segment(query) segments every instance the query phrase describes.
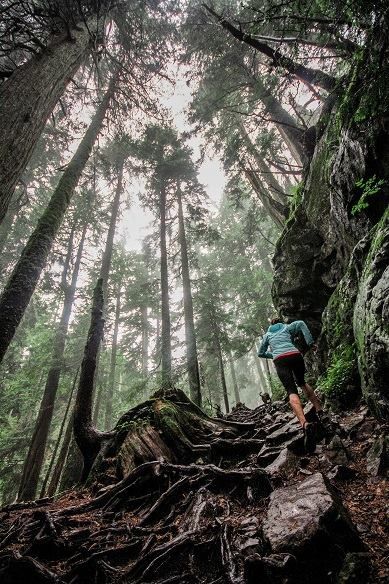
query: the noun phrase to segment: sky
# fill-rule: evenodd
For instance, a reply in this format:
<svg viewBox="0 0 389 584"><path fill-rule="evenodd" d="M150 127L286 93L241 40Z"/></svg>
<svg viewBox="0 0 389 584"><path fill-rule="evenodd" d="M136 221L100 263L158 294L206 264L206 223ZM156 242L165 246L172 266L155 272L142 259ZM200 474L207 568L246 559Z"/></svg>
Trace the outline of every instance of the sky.
<svg viewBox="0 0 389 584"><path fill-rule="evenodd" d="M144 187L140 182L134 181L132 185L128 185L131 204L130 208L125 210L117 231L117 239L124 240L126 249L140 251L142 241L149 232L153 217L152 213L140 205L137 194ZM188 140L188 145L193 149L195 162L203 154L203 159L199 167L199 180L203 185L208 195L211 208L216 209L221 199L226 183L226 177L220 160L216 155L212 156L209 152L209 146L206 151L201 137L196 136ZM162 105L171 111L174 125L179 132L186 132L191 129L187 119L187 111L191 98L191 92L185 81L185 69L180 66L171 71L171 77L175 79L174 87L166 83L166 87L162 89L163 96L161 100Z"/></svg>

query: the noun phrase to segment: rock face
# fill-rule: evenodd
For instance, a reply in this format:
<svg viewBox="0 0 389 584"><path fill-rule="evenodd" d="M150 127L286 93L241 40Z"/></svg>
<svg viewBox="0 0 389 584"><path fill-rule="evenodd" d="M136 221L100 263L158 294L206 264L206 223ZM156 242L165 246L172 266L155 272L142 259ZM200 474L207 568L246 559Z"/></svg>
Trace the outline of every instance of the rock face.
<svg viewBox="0 0 389 584"><path fill-rule="evenodd" d="M376 439L372 446L367 455L367 469L370 474L375 477L380 476L387 476L389 469L389 436L382 435Z"/></svg>
<svg viewBox="0 0 389 584"><path fill-rule="evenodd" d="M389 388L386 380L389 375L389 229L388 225L389 181L389 127L382 99L389 98L389 74L383 82L382 75L389 72L389 62L379 63L383 70L377 75L381 42L385 45L388 39L388 28L378 23L380 40L375 42L373 38L362 58L356 59L348 88L340 93L331 110L319 124L323 128L299 189L297 203L278 242L273 262L275 270L272 299L285 318L305 320L319 340L319 350L311 364L316 374L321 375L321 387L335 405L341 408L360 395L361 389L372 413L380 419L389 418ZM361 86L368 88L367 93L356 90Z"/></svg>
<svg viewBox="0 0 389 584"><path fill-rule="evenodd" d="M273 553L286 553L294 555L305 565L304 571L304 581L308 581L311 574L316 573L315 582L328 581L329 573L340 568L347 552L361 551L362 546L357 533L344 509L333 493L327 482L321 473L316 473L298 484L274 491L271 496L268 511L263 527L263 534Z"/></svg>

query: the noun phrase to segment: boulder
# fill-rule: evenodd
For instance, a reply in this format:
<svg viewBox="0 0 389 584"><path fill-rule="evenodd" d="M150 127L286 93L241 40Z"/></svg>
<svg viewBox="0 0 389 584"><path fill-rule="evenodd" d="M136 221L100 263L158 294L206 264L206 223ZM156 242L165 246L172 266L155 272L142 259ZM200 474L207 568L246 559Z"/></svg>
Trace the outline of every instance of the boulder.
<svg viewBox="0 0 389 584"><path fill-rule="evenodd" d="M389 437L382 434L374 442L367 454L367 469L370 475L375 477L380 476L387 476L389 467Z"/></svg>
<svg viewBox="0 0 389 584"><path fill-rule="evenodd" d="M348 461L348 456L347 451L342 441L339 436L335 434L328 446L326 450L326 456L330 462L334 465L347 465Z"/></svg>
<svg viewBox="0 0 389 584"><path fill-rule="evenodd" d="M301 433L301 428L298 422L293 420L288 422L269 434L266 439L267 444L274 446L283 444L292 438L296 436Z"/></svg>
<svg viewBox="0 0 389 584"><path fill-rule="evenodd" d="M296 467L297 463L297 458L295 454L290 450L288 448L284 448L273 462L266 467L266 472L271 476L283 472L287 472L291 470Z"/></svg>
<svg viewBox="0 0 389 584"><path fill-rule="evenodd" d="M337 580L337 584L365 584L368 580L370 572L370 567L369 558L367 553L351 553L347 554L342 568Z"/></svg>
<svg viewBox="0 0 389 584"><path fill-rule="evenodd" d="M332 577L330 573L336 573L341 567L347 552L363 551L363 547L357 532L346 511L321 473L316 473L298 484L278 489L271 494L269 507L263 526L264 537L270 548L272 553L286 553L294 555L298 560L300 574L305 574L301 582L330 582Z"/></svg>
<svg viewBox="0 0 389 584"><path fill-rule="evenodd" d="M260 451L257 457L257 464L261 467L265 467L273 462L279 455L281 451L279 447L271 447L264 445Z"/></svg>
<svg viewBox="0 0 389 584"><path fill-rule="evenodd" d="M332 480L336 479L339 480L348 480L354 478L356 473L355 470L347 466L343 465L337 465L331 469L327 474L327 477Z"/></svg>

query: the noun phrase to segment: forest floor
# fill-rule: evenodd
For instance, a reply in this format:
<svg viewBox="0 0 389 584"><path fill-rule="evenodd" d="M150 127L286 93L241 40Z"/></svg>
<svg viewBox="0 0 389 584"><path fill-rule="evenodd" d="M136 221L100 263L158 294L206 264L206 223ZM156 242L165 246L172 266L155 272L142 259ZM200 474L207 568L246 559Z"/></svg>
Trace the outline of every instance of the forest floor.
<svg viewBox="0 0 389 584"><path fill-rule="evenodd" d="M370 417L364 406L332 418L330 433L318 444L315 454L306 455L303 450L301 433L284 403L277 403L250 410L242 405L236 407L226 420L243 423L236 438L224 438L219 434L213 438L212 456L204 450L190 460L144 462L121 480L108 486L96 480L87 488L72 490L54 499L7 506L0 511L0 580L2 584L37 583L102 583L207 584L340 582L382 584L389 581L388 521L389 511L385 473L385 448L380 452L380 438L388 429Z"/></svg>

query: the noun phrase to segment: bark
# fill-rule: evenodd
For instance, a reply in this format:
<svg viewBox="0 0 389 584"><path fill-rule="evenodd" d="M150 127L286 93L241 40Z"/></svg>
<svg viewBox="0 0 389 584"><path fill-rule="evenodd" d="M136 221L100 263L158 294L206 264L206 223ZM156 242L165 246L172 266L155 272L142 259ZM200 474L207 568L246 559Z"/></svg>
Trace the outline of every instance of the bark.
<svg viewBox="0 0 389 584"><path fill-rule="evenodd" d="M105 388L105 384L106 378L104 367L101 372L100 355L100 349L96 361L95 381L94 394L95 400L94 398L93 418L92 418L94 426L98 427L99 423L99 418L103 395ZM96 379L99 375L99 380L97 392L96 391Z"/></svg>
<svg viewBox="0 0 389 584"><path fill-rule="evenodd" d="M155 355L155 366L156 370L160 369L161 365L161 321L160 317L156 317L156 334Z"/></svg>
<svg viewBox="0 0 389 584"><path fill-rule="evenodd" d="M59 447L63 438L65 441L64 433L66 422L68 426L69 424L68 416L72 403L72 401L77 382L79 371L79 367L75 374L71 390L65 412L63 417L55 447L51 457L50 463L46 473L45 478L42 484L40 498L45 496L47 484L49 480L55 461Z"/></svg>
<svg viewBox="0 0 389 584"><path fill-rule="evenodd" d="M226 382L224 366L222 352L218 332L216 332L215 339L215 343L219 368L220 378L222 387L225 410L228 414L230 410L227 386Z"/></svg>
<svg viewBox="0 0 389 584"><path fill-rule="evenodd" d="M161 289L161 362L162 388L166 388L170 387L172 383L171 350L171 322L170 317L169 292L167 254L166 235L166 189L163 184L160 191L160 267Z"/></svg>
<svg viewBox="0 0 389 584"><path fill-rule="evenodd" d="M18 211L18 207L15 198L13 196L12 201L4 218L0 226L0 275L4 268L3 261L1 261L2 256L5 249L8 237L11 231Z"/></svg>
<svg viewBox="0 0 389 584"><path fill-rule="evenodd" d="M46 49L15 70L9 79L0 84L0 223L3 219L16 186L30 159L34 148L43 130L47 120L72 77L88 54L91 41L91 35L87 25L81 24L71 31L72 38L66 33L54 36ZM89 24L94 32L95 24L91 21Z"/></svg>
<svg viewBox="0 0 389 584"><path fill-rule="evenodd" d="M108 287L111 268L114 240L120 204L120 201L123 190L124 157L119 161L117 183L114 198L112 202L108 232L100 269L100 277L103 282L103 295L105 310L108 305ZM98 418L102 402L104 385L101 383L96 396L93 418L94 425L98 425ZM96 384L99 377L100 357L100 347L99 349L96 361L96 372L94 380Z"/></svg>
<svg viewBox="0 0 389 584"><path fill-rule="evenodd" d="M142 323L142 376L146 378L148 375L148 370L149 348L149 331L148 314L148 310L147 306L143 306L141 311Z"/></svg>
<svg viewBox="0 0 389 584"><path fill-rule="evenodd" d="M103 293L105 306L107 306L107 295L109 278L111 267L113 249L114 239L120 204L120 201L123 190L123 180L124 158L120 162L118 172L117 184L114 198L112 202L110 221L107 236L100 272L100 277L103 281Z"/></svg>
<svg viewBox="0 0 389 584"><path fill-rule="evenodd" d="M284 109L280 103L265 86L260 78L255 78L255 84L259 97L269 115L271 120L276 126L281 136L288 148L297 164L301 165L306 162L307 158L303 144L304 129L299 126L291 115Z"/></svg>
<svg viewBox="0 0 389 584"><path fill-rule="evenodd" d="M114 76L104 97L96 112L86 133L60 180L45 211L40 219L36 228L30 238L6 286L0 299L0 364L5 354L28 305L57 234L60 228L65 214L89 157L96 139L102 128L104 119L111 100L114 94L115 80Z"/></svg>
<svg viewBox="0 0 389 584"><path fill-rule="evenodd" d="M191 399L200 407L201 405L201 390L199 370L196 338L194 322L193 303L189 267L188 252L183 211L182 198L179 189L177 193L178 201L179 233L180 244L183 290L184 315L185 323L185 332L186 348L187 368Z"/></svg>
<svg viewBox="0 0 389 584"><path fill-rule="evenodd" d="M247 132L242 122L239 122L239 131L246 150L254 159L260 172L262 179L268 186L270 190L271 197L282 205L286 207L288 202L287 196L281 185L276 179L270 168L264 159L259 153Z"/></svg>
<svg viewBox="0 0 389 584"><path fill-rule="evenodd" d="M238 384L237 381L235 368L232 353L230 353L230 368L234 391L235 401L236 403L240 403L241 401Z"/></svg>
<svg viewBox="0 0 389 584"><path fill-rule="evenodd" d="M116 299L115 317L111 356L110 363L110 368L108 378L108 385L106 409L105 422L105 428L110 429L113 423L112 416L112 411L115 382L117 347L119 325L121 306L121 291L119 286L117 290Z"/></svg>
<svg viewBox="0 0 389 584"><path fill-rule="evenodd" d="M85 223L80 240L70 286L67 286L67 277L70 266L73 247L74 227L69 238L68 249L62 275L62 284L65 294L61 317L58 326L53 343L53 349L50 366L47 376L44 392L29 449L25 462L18 496L18 500L31 500L35 498L40 474L43 464L47 441L50 429L61 372L63 365L63 358L71 313L74 301L83 250L87 227Z"/></svg>
<svg viewBox="0 0 389 584"><path fill-rule="evenodd" d="M73 413L68 420L62 444L51 478L49 485L47 489L47 496L50 497L54 495L57 490L68 455L69 451L69 447L71 442L73 426Z"/></svg>
<svg viewBox="0 0 389 584"><path fill-rule="evenodd" d="M278 49L274 49L265 43L254 38L236 27L205 4L203 4L204 8L220 23L222 27L238 40L247 44L260 52L269 58L274 67L280 67L286 70L298 79L305 84L318 86L330 92L336 88L337 82L336 78L320 70L307 67L298 63L289 57L285 55Z"/></svg>
<svg viewBox="0 0 389 584"><path fill-rule="evenodd" d="M74 416L74 433L76 442L83 456L83 467L81 481L84 482L87 478L93 463L100 449L103 436L103 434L97 431L92 422L92 406L93 400L94 380L96 368L97 357L103 334L104 325L103 312L104 305L103 288L103 282L100 277L94 289L91 322L89 330L82 363L78 391L76 397Z"/></svg>
<svg viewBox="0 0 389 584"><path fill-rule="evenodd" d="M269 215L279 227L283 228L286 220L286 211L282 205L273 199L266 193L265 189L254 170L252 168L248 168L242 161L238 161L238 163L248 181L252 187L256 195Z"/></svg>

